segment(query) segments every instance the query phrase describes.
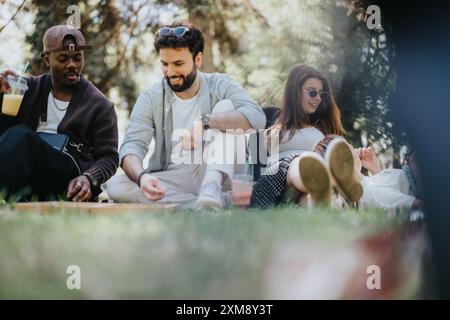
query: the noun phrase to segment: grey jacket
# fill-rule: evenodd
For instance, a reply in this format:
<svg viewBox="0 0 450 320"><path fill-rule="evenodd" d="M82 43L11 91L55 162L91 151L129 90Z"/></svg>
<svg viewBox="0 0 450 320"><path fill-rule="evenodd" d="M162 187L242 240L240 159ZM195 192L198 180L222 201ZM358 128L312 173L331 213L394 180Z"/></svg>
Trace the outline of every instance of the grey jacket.
<svg viewBox="0 0 450 320"><path fill-rule="evenodd" d="M129 124L122 144L119 151L120 166L126 155L134 154L143 160L146 155L153 136L155 140L155 149L150 158L148 169L152 171L160 171L165 169L169 163L171 151L172 125L172 105L174 98L174 93L164 80L142 91L136 102L130 117ZM248 120L254 129L264 129L266 122L265 115L261 108L253 101L245 90L227 75L218 73L207 74L198 72L200 81L199 98L198 103L202 109L202 114L209 114L216 103L224 99L229 99L233 102L236 111L241 112ZM163 109L163 84L165 89L164 113Z"/></svg>

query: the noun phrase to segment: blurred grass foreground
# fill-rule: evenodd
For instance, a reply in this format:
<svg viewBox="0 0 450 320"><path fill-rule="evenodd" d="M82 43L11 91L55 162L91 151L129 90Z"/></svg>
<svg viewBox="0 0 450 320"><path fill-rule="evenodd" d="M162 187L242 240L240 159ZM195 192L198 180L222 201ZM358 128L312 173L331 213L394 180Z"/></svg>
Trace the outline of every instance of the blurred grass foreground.
<svg viewBox="0 0 450 320"><path fill-rule="evenodd" d="M0 299L404 299L421 297L422 279L422 257L425 248L422 223L410 222L410 216L387 214L381 211L340 211L317 209L311 210L293 206L285 206L271 210L227 210L216 212L183 210L145 214L127 213L112 215L91 215L80 212L63 212L55 214L19 213L7 208L0 209ZM66 284L71 275L67 268L74 265L79 267L81 288L70 290ZM379 288L373 288L373 268L380 268Z"/></svg>

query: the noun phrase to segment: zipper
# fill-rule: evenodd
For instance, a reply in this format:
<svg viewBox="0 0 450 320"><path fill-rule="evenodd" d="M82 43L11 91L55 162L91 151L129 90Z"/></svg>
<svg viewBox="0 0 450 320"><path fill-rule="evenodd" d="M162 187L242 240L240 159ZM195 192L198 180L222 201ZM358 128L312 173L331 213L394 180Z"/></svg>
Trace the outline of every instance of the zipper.
<svg viewBox="0 0 450 320"><path fill-rule="evenodd" d="M81 170L78 164L75 159L74 159L72 155L71 155L67 152L65 151L67 150L63 150L63 153L70 157L76 166L80 176L81 174Z"/></svg>

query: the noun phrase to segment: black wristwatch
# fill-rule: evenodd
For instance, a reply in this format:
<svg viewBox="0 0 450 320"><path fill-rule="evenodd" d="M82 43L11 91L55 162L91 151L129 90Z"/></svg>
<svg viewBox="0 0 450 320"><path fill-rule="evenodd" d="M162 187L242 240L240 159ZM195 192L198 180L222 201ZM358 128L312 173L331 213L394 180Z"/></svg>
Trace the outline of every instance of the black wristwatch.
<svg viewBox="0 0 450 320"><path fill-rule="evenodd" d="M88 177L87 178L91 186L92 187L96 187L98 184L97 180L95 178L92 174L88 172L85 172L81 175Z"/></svg>
<svg viewBox="0 0 450 320"><path fill-rule="evenodd" d="M203 129L205 129L205 130L210 128L210 115L208 114L202 114L202 118L201 118Z"/></svg>

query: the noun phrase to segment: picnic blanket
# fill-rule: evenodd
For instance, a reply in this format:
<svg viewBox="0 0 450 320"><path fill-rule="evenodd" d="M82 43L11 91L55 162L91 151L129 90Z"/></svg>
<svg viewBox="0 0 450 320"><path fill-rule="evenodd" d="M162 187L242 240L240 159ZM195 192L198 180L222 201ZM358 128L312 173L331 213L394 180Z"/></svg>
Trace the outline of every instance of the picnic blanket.
<svg viewBox="0 0 450 320"><path fill-rule="evenodd" d="M22 212L53 213L73 211L87 212L91 214L115 214L128 212L151 213L165 211L173 212L180 206L177 204L141 204L119 203L98 203L76 202L52 201L48 202L37 202L17 203L13 206L14 210Z"/></svg>

